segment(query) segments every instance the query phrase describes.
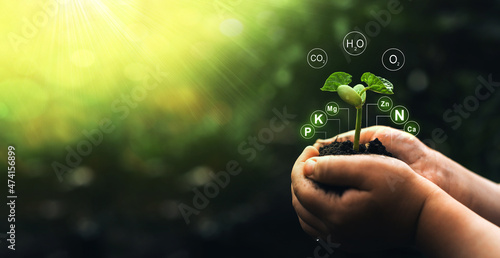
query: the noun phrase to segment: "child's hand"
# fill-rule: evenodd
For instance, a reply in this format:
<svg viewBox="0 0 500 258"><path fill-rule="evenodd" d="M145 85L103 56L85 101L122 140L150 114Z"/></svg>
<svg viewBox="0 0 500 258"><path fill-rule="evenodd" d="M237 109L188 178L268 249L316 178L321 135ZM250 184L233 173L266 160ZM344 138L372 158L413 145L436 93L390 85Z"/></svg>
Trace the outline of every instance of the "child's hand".
<svg viewBox="0 0 500 258"><path fill-rule="evenodd" d="M439 186L448 193L450 175L439 169L439 163L443 163L445 161L436 157L435 152L420 141L419 139L412 135L403 131L389 127L383 126L373 126L361 130L360 143L361 144L367 143L377 138L383 143L387 150L393 154L397 158L401 160L407 164L416 172L430 180ZM335 141L346 141L348 140L353 141L354 137L354 130L325 140L319 138L313 146L317 148Z"/></svg>
<svg viewBox="0 0 500 258"><path fill-rule="evenodd" d="M407 164L394 158L376 155L332 156L316 157L318 153L317 149L308 146L296 162L292 171L292 191L293 205L298 215L302 228L313 237L331 237L331 241L340 243L342 248L354 250L367 249L380 249L385 248L389 245L400 245L413 243L420 213L427 197L439 188L413 171ZM315 182L329 185L350 187L341 196L321 189Z"/></svg>
<svg viewBox="0 0 500 258"><path fill-rule="evenodd" d="M361 130L360 143L365 143L378 138L394 156L409 165L411 169L429 180L438 186L454 198L480 215L492 222L500 226L500 202L497 201L500 196L500 186L468 170L459 164L440 153L428 147L417 138L410 134L403 131L388 127L382 126L375 126L367 128ZM353 140L354 136L354 130L326 140L318 140L314 146L319 149L320 146L330 143L336 139L339 141Z"/></svg>
<svg viewBox="0 0 500 258"><path fill-rule="evenodd" d="M416 137L403 131L389 127L383 126L373 126L362 130L360 138L360 144L367 143L377 138L383 143L387 150L393 154L397 158L409 165L414 171L428 179L461 202L468 206L468 196L464 196L464 190L456 187L462 185L457 181L461 180L458 170L463 168L458 164L441 154L428 147L424 144ZM319 139L314 146L319 149L322 146L328 144L336 139L340 141L354 140L354 130L326 140Z"/></svg>

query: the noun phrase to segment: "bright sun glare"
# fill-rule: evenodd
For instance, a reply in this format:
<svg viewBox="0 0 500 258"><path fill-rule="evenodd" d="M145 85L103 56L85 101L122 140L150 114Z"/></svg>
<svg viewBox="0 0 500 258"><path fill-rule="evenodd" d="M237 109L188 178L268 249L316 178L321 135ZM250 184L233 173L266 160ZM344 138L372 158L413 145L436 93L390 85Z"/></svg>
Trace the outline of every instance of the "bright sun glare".
<svg viewBox="0 0 500 258"><path fill-rule="evenodd" d="M240 94L241 89L230 80L231 70L225 63L233 57L226 53L236 50L251 54L246 47L257 40L250 32L256 28L253 21L262 16L241 0L192 1L88 0L13 1L2 7L4 15L0 15L0 30L6 35L0 42L2 69L0 73L0 118L5 127L16 127L24 133L23 137L29 137L32 145L37 146L49 141L66 142L80 137L81 128L96 124L102 117L113 116L113 110L120 107L116 104L124 95L143 94L145 100L136 116L141 116L145 110L155 110L156 115L180 119L172 128L182 129L182 122L191 123L201 120L207 116L217 124L222 125L231 118L233 112L220 96L230 99ZM135 93L134 88L155 77L165 78L155 89ZM213 76L227 79L224 85L207 85ZM5 139L16 140L15 135L6 133ZM52 130L39 130L46 125L51 125ZM277 1L283 4L288 1ZM238 12L239 8L246 12Z"/></svg>

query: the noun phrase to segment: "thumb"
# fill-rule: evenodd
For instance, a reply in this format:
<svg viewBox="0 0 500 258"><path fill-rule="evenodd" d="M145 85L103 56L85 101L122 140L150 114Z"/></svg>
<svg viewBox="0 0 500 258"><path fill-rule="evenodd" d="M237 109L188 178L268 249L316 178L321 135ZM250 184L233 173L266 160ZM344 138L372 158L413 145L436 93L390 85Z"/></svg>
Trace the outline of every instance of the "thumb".
<svg viewBox="0 0 500 258"><path fill-rule="evenodd" d="M369 190L368 183L372 177L378 176L377 175L378 170L385 169L389 169L390 163L393 163L388 161L389 157L385 157L377 155L352 155L344 156L340 155L336 156L330 155L328 156L316 157L307 161L304 170L304 175L310 179L327 185L344 186L350 187L362 190Z"/></svg>

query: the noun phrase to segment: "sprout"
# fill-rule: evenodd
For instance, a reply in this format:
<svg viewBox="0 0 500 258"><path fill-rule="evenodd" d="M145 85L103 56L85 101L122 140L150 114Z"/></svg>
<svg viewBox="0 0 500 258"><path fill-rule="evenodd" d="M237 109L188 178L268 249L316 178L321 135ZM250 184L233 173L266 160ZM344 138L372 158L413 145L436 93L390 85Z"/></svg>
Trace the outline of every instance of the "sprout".
<svg viewBox="0 0 500 258"><path fill-rule="evenodd" d="M326 91L337 92L341 99L345 102L353 106L357 109L355 134L353 150L359 151L359 143L362 118L362 108L366 100L366 91L370 90L377 93L386 94L393 94L393 87L392 83L385 79L368 72L364 73L361 78L361 81L367 84L366 88L363 84L357 84L356 86L352 87L348 85L351 81L351 75L344 72L335 72L329 76L321 90Z"/></svg>

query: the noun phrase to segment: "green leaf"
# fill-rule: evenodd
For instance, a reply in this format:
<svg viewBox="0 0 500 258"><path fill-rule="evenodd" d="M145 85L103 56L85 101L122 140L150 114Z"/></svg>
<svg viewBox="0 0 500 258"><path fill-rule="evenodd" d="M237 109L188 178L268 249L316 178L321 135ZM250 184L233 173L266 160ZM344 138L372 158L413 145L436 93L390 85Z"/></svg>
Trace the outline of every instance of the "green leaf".
<svg viewBox="0 0 500 258"><path fill-rule="evenodd" d="M338 94L343 101L347 103L356 107L360 107L363 103L362 99L359 95L354 89L347 85L342 85L337 88Z"/></svg>
<svg viewBox="0 0 500 258"><path fill-rule="evenodd" d="M324 86L320 89L323 91L327 91L336 92L338 87L342 85L348 85L352 80L351 81L352 76L351 75L344 72L335 72L329 76L325 82Z"/></svg>
<svg viewBox="0 0 500 258"><path fill-rule="evenodd" d="M393 84L387 80L381 77L376 76L371 73L367 72L362 75L361 80L362 81L366 83L368 85L367 88L375 92L385 94L393 94Z"/></svg>

